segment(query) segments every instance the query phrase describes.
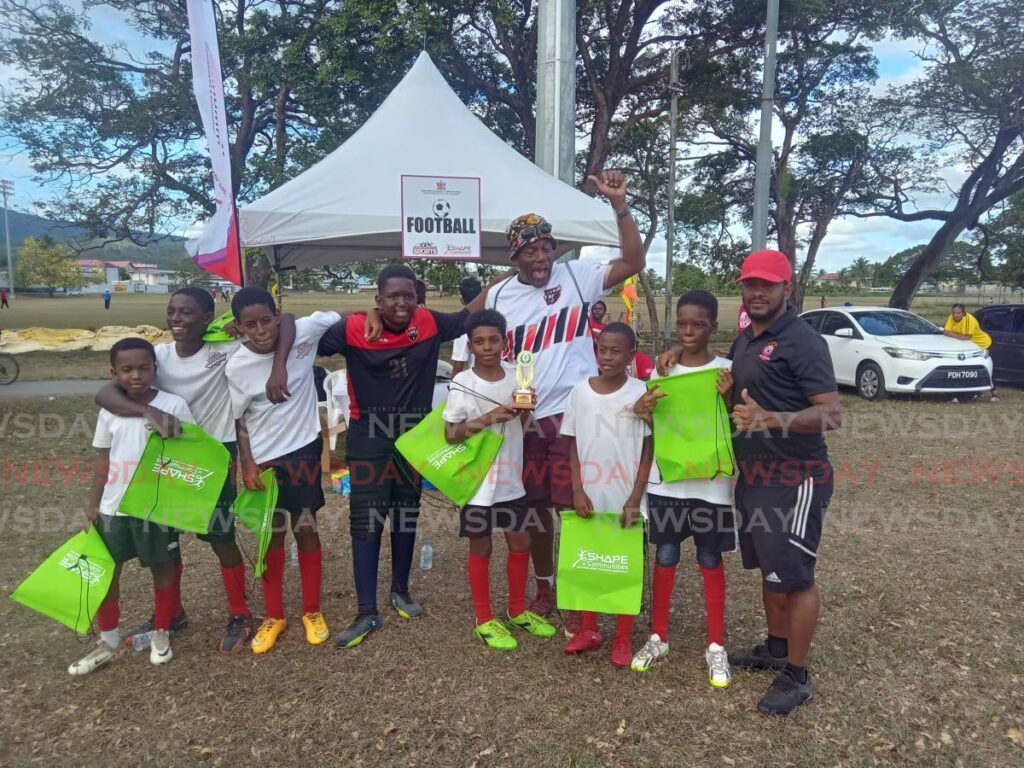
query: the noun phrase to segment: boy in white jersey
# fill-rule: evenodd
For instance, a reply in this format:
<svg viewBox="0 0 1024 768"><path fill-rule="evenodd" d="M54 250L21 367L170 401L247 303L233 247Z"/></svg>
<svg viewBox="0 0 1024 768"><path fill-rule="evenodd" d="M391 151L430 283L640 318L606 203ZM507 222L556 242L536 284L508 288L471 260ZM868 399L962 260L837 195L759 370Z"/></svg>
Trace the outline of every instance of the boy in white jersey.
<svg viewBox="0 0 1024 768"><path fill-rule="evenodd" d="M167 324L174 342L155 346L157 369L155 384L157 388L184 398L200 427L225 445L231 455L231 470L226 479L208 532L198 537L209 544L218 558L229 607L229 616L219 647L221 653L231 653L243 649L252 635L252 619L247 600L245 565L236 541L234 518L230 511L236 497L235 466L237 458L235 428L225 370L227 361L240 347L242 341L204 342L203 337L215 314L214 300L208 291L197 287L185 287L172 294L167 309ZM164 436L177 434L174 418L151 405L144 405L130 399L116 383L110 383L96 395L97 404L121 417L147 417ZM266 379L267 398L274 402L282 401L289 396L285 363L295 337L294 315L282 315L279 348L275 353L271 375ZM175 563L175 612L171 629L178 632L188 624L181 602L182 561L178 550ZM144 632L153 627L144 624L134 632Z"/></svg>
<svg viewBox="0 0 1024 768"><path fill-rule="evenodd" d="M313 372L319 339L342 318L335 312L318 312L297 320L295 341L286 360L287 382L291 397L282 403L271 403L262 384L269 374L280 339L280 316L272 295L264 289L241 288L232 299L232 312L247 339L228 362L226 371L237 432L239 458L244 484L251 489L264 489L258 477L260 470L273 466L278 484L278 499L274 519L274 529L265 559L266 567L262 580L266 616L251 643L254 654L269 652L286 626L283 597L285 514L289 514L291 527L297 545L302 586L302 610L307 642L315 646L327 640L330 634L320 607L322 556L315 514L324 504L321 476L322 443Z"/></svg>
<svg viewBox="0 0 1024 768"><path fill-rule="evenodd" d="M448 443L456 444L485 429L504 436L501 448L481 486L460 512L460 535L469 539L468 577L476 614L476 635L492 648L509 651L518 645L505 623L494 618L491 607L489 573L493 529L504 529L507 546L508 620L511 625L541 637L552 637L557 630L546 620L526 609L526 588L528 575L530 535L525 528L528 511L521 477L523 457L522 412L512 407L512 397L516 384L512 369L501 360L506 347L506 322L501 314L493 310L485 310L469 316L465 326L474 365L453 377L443 415Z"/></svg>
<svg viewBox="0 0 1024 768"><path fill-rule="evenodd" d="M648 424L633 412L633 405L645 390L644 382L628 376L626 369L633 361L636 349L636 335L627 324L616 322L607 325L597 339L600 374L578 382L569 395L561 426L561 434L571 438L571 477L573 489L573 506L578 516L586 518L597 512L619 512L622 527L637 524L644 512L644 499L652 458L651 430ZM573 633L564 650L568 655L596 649L604 640L598 630L597 613L583 611L581 628ZM619 614L611 654L612 665L620 668L628 666L633 655L630 637L635 616Z"/></svg>
<svg viewBox="0 0 1024 768"><path fill-rule="evenodd" d="M707 624L707 645L705 656L709 684L722 688L729 686L731 673L723 641L725 578L721 553L736 550L736 534L732 510L732 478L726 477L663 482L655 462L648 485L649 539L656 547L652 602L652 636L631 661L631 669L644 672L668 653L668 616L681 542L692 535L696 548L696 555L703 582ZM720 370L716 387L723 398L731 399L730 359L717 356L709 350L709 340L717 328L718 302L708 291L695 290L684 294L678 299L676 330L682 350L680 361L666 372L671 375L712 368ZM634 411L648 420L657 400L666 395L653 388L636 401ZM662 378L654 371L651 380Z"/></svg>
<svg viewBox="0 0 1024 768"><path fill-rule="evenodd" d="M148 441L152 427L147 421L136 418L123 418L101 409L93 442L99 458L86 509L88 525L95 525L116 564L112 583L96 614L101 639L92 651L69 667L70 675L84 675L117 658L121 647L119 624L120 575L123 563L137 558L141 566L151 571L154 588L154 626L149 657L153 664L163 664L172 660L169 632L174 606L174 555L178 547L178 531L122 514L119 507ZM126 338L115 343L110 350L111 372L119 387L135 402L157 408L187 422L194 421L187 405L180 397L156 390L152 385L157 365L153 345L141 338Z"/></svg>

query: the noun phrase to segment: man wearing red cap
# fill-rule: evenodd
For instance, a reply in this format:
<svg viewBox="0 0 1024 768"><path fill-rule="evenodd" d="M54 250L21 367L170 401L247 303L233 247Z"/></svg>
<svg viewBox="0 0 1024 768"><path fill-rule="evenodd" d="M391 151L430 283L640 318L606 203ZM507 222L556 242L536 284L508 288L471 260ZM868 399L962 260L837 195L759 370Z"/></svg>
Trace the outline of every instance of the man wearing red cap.
<svg viewBox="0 0 1024 768"><path fill-rule="evenodd" d="M555 607L553 559L553 507L572 508L573 502L570 461L572 439L559 434L562 415L569 395L577 381L598 374L589 324L590 308L614 286L644 269L645 254L639 232L626 204L626 178L618 171L606 171L589 179L609 201L617 218L622 257L606 265L595 261L577 261L555 264L557 243L550 224L534 212L517 217L506 230L512 263L519 273L492 286L485 305L502 313L508 321L508 362L513 362L520 351L531 350L535 360L534 388L537 398L534 419L524 433L524 485L536 526L531 537L532 557L538 589L529 610L547 616Z"/></svg>
<svg viewBox="0 0 1024 768"><path fill-rule="evenodd" d="M805 666L821 603L813 577L825 512L832 494L832 473L823 433L841 426L842 413L828 347L820 336L798 318L796 309L790 306L792 268L787 257L776 250L752 252L743 263L739 283L752 324L737 337L731 348L733 391L734 447L739 471L734 503L741 516L740 542L744 568L761 570L762 596L768 627L768 639L750 652L729 658L734 667L775 671L777 676L757 706L764 714L787 715L813 694Z"/></svg>

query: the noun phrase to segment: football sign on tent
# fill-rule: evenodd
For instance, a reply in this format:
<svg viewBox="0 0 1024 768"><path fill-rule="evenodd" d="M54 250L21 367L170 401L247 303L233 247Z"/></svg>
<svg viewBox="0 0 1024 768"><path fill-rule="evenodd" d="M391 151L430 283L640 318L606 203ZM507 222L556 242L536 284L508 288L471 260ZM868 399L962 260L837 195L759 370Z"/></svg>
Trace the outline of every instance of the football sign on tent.
<svg viewBox="0 0 1024 768"><path fill-rule="evenodd" d="M401 179L402 258L455 258L464 260L481 258L481 210L480 177L447 177L402 174Z"/></svg>

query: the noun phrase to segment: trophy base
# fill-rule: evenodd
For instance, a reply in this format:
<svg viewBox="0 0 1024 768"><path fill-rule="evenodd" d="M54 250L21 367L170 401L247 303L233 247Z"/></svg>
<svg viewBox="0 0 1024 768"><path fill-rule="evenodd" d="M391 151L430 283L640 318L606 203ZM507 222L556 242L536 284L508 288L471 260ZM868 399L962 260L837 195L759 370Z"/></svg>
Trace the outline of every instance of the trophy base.
<svg viewBox="0 0 1024 768"><path fill-rule="evenodd" d="M512 407L517 410L526 411L534 410L536 406L536 396L534 392L530 391L517 391L513 393L513 400Z"/></svg>

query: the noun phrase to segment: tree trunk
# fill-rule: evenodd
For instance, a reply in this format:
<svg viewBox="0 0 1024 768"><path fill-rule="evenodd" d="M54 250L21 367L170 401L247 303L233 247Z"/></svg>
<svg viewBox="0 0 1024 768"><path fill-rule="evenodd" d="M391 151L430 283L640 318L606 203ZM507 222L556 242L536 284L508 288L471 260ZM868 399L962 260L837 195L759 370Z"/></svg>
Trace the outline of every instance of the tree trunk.
<svg viewBox="0 0 1024 768"><path fill-rule="evenodd" d="M638 281L644 293L645 300L650 323L653 342L653 352L656 357L661 351L662 342L658 309L655 299L653 290L645 270L642 270L638 276Z"/></svg>
<svg viewBox="0 0 1024 768"><path fill-rule="evenodd" d="M266 289L269 283L272 272L270 263L265 253L262 249L251 249L246 256L247 260L246 283L247 287L257 287Z"/></svg>
<svg viewBox="0 0 1024 768"><path fill-rule="evenodd" d="M929 242L921 254L899 280L889 301L889 306L894 308L909 309L912 301L924 280L933 270L950 247L966 226L969 217L965 216L945 221Z"/></svg>
<svg viewBox="0 0 1024 768"><path fill-rule="evenodd" d="M791 302L798 312L802 311L808 285L812 275L817 253L828 229L828 222L817 221L807 248L806 257L792 295ZM834 212L828 216L830 221Z"/></svg>

